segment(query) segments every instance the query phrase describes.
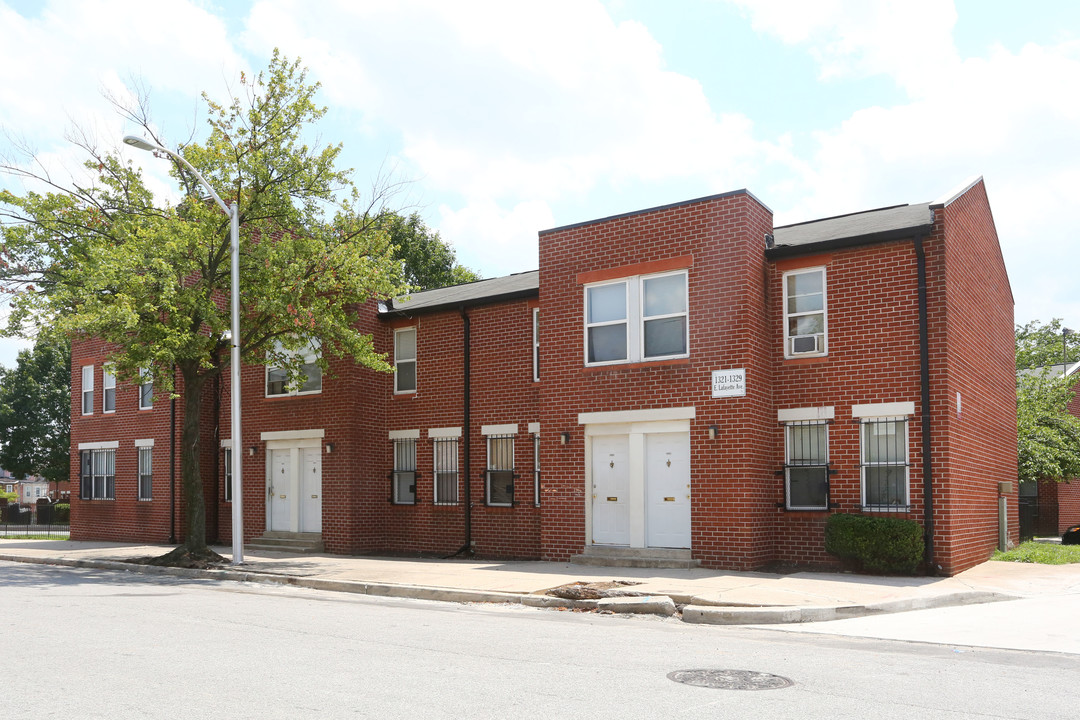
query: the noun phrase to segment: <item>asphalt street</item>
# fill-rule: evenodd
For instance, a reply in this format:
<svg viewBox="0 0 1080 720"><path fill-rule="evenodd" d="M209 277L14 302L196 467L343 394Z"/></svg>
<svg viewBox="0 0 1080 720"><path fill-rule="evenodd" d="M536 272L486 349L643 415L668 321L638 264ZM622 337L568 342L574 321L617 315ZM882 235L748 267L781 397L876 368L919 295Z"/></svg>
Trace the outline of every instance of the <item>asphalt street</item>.
<svg viewBox="0 0 1080 720"><path fill-rule="evenodd" d="M673 619L603 615L500 605L471 605L373 597L280 586L149 576L133 573L0 562L0 623L4 637L6 694L0 712L3 718L212 718L503 717L854 718L1073 718L1080 703L1080 655L751 628L689 625ZM790 679L790 686L763 690L719 689L679 684L667 676L678 670L745 670ZM1012 604L952 609L966 611Z"/></svg>

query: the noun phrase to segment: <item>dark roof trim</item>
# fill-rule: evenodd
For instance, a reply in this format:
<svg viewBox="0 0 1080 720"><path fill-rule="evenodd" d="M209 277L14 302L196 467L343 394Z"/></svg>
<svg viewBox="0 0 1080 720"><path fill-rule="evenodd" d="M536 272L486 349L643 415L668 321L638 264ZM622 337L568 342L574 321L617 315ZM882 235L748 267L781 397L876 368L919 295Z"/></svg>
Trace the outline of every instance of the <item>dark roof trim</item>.
<svg viewBox="0 0 1080 720"><path fill-rule="evenodd" d="M771 213L771 209L746 188L722 193L634 211L618 214L596 219L575 223L539 231L540 236L556 232L568 230L649 213L681 207L698 203L742 195L747 195Z"/></svg>
<svg viewBox="0 0 1080 720"><path fill-rule="evenodd" d="M528 288L520 290L466 299L454 300L413 308L408 307L394 308L392 300L379 303L378 317L385 319L407 317L462 308L468 308L539 296L539 288Z"/></svg>
<svg viewBox="0 0 1080 720"><path fill-rule="evenodd" d="M917 237L929 235L933 227L933 223L916 226L912 226L851 237L841 238L806 244L777 246L765 250L766 258L772 260L789 257L812 254L832 250L865 245L875 244L904 239L913 239Z"/></svg>

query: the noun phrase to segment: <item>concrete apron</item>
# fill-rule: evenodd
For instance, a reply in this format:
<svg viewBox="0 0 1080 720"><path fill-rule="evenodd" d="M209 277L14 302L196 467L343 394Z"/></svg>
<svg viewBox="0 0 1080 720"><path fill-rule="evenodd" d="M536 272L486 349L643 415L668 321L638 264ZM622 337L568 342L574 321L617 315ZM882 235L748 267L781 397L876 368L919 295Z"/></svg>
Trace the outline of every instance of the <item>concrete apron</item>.
<svg viewBox="0 0 1080 720"><path fill-rule="evenodd" d="M283 585L335 592L346 592L381 597L405 598L464 603L497 603L518 604L529 607L586 610L623 614L644 614L668 617L677 615L681 606L681 620L688 623L726 625L788 624L832 620L888 613L1016 599L1014 595L984 591L961 591L926 597L907 598L863 604L808 606L743 606L720 605L707 599L682 595L629 595L591 600L569 600L546 595L542 591L527 594L496 591L438 587L409 584L318 578L245 570L216 569L205 570L144 565L112 560L34 557L0 554L0 560L83 568L90 568L178 577Z"/></svg>

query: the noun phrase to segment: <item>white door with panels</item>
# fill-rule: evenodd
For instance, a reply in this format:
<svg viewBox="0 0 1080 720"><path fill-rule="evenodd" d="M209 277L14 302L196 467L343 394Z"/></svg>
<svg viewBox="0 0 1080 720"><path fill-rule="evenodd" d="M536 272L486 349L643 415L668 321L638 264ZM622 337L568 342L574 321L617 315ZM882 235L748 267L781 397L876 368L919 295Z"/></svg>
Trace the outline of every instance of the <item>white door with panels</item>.
<svg viewBox="0 0 1080 720"><path fill-rule="evenodd" d="M592 543L597 544L627 545L630 541L629 462L628 435L615 436L599 436L592 438Z"/></svg>
<svg viewBox="0 0 1080 720"><path fill-rule="evenodd" d="M270 470L267 482L267 496L268 500L267 517L267 530L274 531L289 531L291 527L291 507L293 495L292 451L288 449L269 450L269 460Z"/></svg>
<svg viewBox="0 0 1080 720"><path fill-rule="evenodd" d="M645 443L646 543L648 547L667 548L689 548L691 539L691 493L689 463L689 436L685 433L657 433L644 435Z"/></svg>
<svg viewBox="0 0 1080 720"><path fill-rule="evenodd" d="M321 459L320 448L302 448L300 452L300 466L301 472L299 497L301 506L300 521L300 532L321 532Z"/></svg>

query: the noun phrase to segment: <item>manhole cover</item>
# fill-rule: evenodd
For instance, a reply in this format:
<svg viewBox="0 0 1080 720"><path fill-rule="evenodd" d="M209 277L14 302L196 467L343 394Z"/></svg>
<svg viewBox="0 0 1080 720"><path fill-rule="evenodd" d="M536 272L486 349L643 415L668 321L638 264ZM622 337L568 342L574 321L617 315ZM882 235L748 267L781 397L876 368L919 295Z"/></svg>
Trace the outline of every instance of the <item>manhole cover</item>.
<svg viewBox="0 0 1080 720"><path fill-rule="evenodd" d="M784 677L755 671L722 669L694 669L674 671L666 676L673 681L694 686L719 689L746 690L764 690L785 688L793 685L792 681Z"/></svg>

